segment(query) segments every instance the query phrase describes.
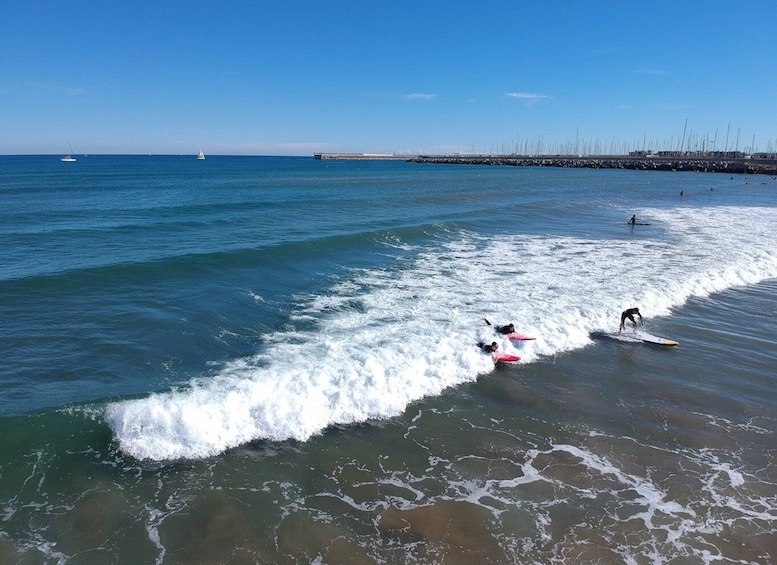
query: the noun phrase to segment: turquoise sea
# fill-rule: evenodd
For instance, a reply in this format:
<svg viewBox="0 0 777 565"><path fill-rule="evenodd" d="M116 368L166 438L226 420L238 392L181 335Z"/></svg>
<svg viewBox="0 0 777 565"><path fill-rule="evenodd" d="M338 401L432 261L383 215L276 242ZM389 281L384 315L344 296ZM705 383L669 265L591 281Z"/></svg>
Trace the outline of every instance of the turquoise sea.
<svg viewBox="0 0 777 565"><path fill-rule="evenodd" d="M770 564L777 557L777 178L696 173L323 161L305 158L92 155L67 164L55 156L0 156L0 564L439 563ZM638 305L648 332L679 341L679 347L662 347L603 338L618 327L620 311ZM523 358L515 365L496 365L474 345L486 339ZM537 338L514 344L490 330L483 318ZM633 213L643 225L627 225Z"/></svg>

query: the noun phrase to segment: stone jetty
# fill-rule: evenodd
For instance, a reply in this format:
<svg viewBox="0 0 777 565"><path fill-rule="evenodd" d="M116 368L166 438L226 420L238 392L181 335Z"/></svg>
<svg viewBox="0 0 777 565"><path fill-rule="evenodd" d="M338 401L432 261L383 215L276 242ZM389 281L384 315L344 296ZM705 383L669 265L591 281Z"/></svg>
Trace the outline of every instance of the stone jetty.
<svg viewBox="0 0 777 565"><path fill-rule="evenodd" d="M477 156L469 155L429 156L420 155L407 160L416 163L517 166L576 168L678 171L713 172L735 174L754 174L777 175L777 157L769 155L764 158L749 157L723 158L708 156L691 156L687 155L669 156L565 156L561 155L551 156L525 156L509 155Z"/></svg>

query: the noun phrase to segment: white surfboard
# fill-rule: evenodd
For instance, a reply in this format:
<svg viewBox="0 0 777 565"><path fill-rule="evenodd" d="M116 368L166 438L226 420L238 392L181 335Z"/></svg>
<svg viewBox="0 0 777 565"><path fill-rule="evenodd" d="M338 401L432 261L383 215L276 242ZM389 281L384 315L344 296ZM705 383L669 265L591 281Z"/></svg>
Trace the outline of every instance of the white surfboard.
<svg viewBox="0 0 777 565"><path fill-rule="evenodd" d="M637 338L644 342L658 345L669 346L677 346L679 342L661 337L655 336L646 332L642 330L638 330L635 334Z"/></svg>
<svg viewBox="0 0 777 565"><path fill-rule="evenodd" d="M604 337L624 342L633 343L646 343L664 346L676 346L680 344L676 341L665 338L652 335L642 330L635 331L627 329L620 332L596 332L592 333L592 337Z"/></svg>

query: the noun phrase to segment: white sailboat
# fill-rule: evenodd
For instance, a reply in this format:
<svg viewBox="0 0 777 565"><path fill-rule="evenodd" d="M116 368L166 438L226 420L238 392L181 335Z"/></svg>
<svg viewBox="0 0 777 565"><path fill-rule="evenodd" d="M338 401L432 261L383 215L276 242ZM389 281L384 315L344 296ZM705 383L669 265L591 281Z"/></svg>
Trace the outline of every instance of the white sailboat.
<svg viewBox="0 0 777 565"><path fill-rule="evenodd" d="M60 159L63 162L75 162L77 158L72 157L72 146L69 145L70 153L66 156L65 156Z"/></svg>
<svg viewBox="0 0 777 565"><path fill-rule="evenodd" d="M205 156L202 150L200 150L198 155L196 159L203 160L205 159Z"/></svg>

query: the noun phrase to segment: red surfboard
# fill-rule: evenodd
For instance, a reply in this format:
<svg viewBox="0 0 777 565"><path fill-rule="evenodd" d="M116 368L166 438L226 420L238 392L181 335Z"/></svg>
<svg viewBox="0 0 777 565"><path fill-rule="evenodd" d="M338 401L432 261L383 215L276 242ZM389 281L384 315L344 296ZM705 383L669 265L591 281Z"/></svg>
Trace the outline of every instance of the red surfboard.
<svg viewBox="0 0 777 565"><path fill-rule="evenodd" d="M492 352L492 358L495 363L512 363L516 362L520 360L519 356L509 354L501 352Z"/></svg>
<svg viewBox="0 0 777 565"><path fill-rule="evenodd" d="M511 341L520 341L535 340L536 338L517 333L511 333L506 335Z"/></svg>
<svg viewBox="0 0 777 565"><path fill-rule="evenodd" d="M528 336L515 332L506 334L509 340L516 341L520 341L533 340L537 338ZM493 328L499 335L506 335L498 330L508 326L492 326L488 319L484 318L485 323Z"/></svg>

